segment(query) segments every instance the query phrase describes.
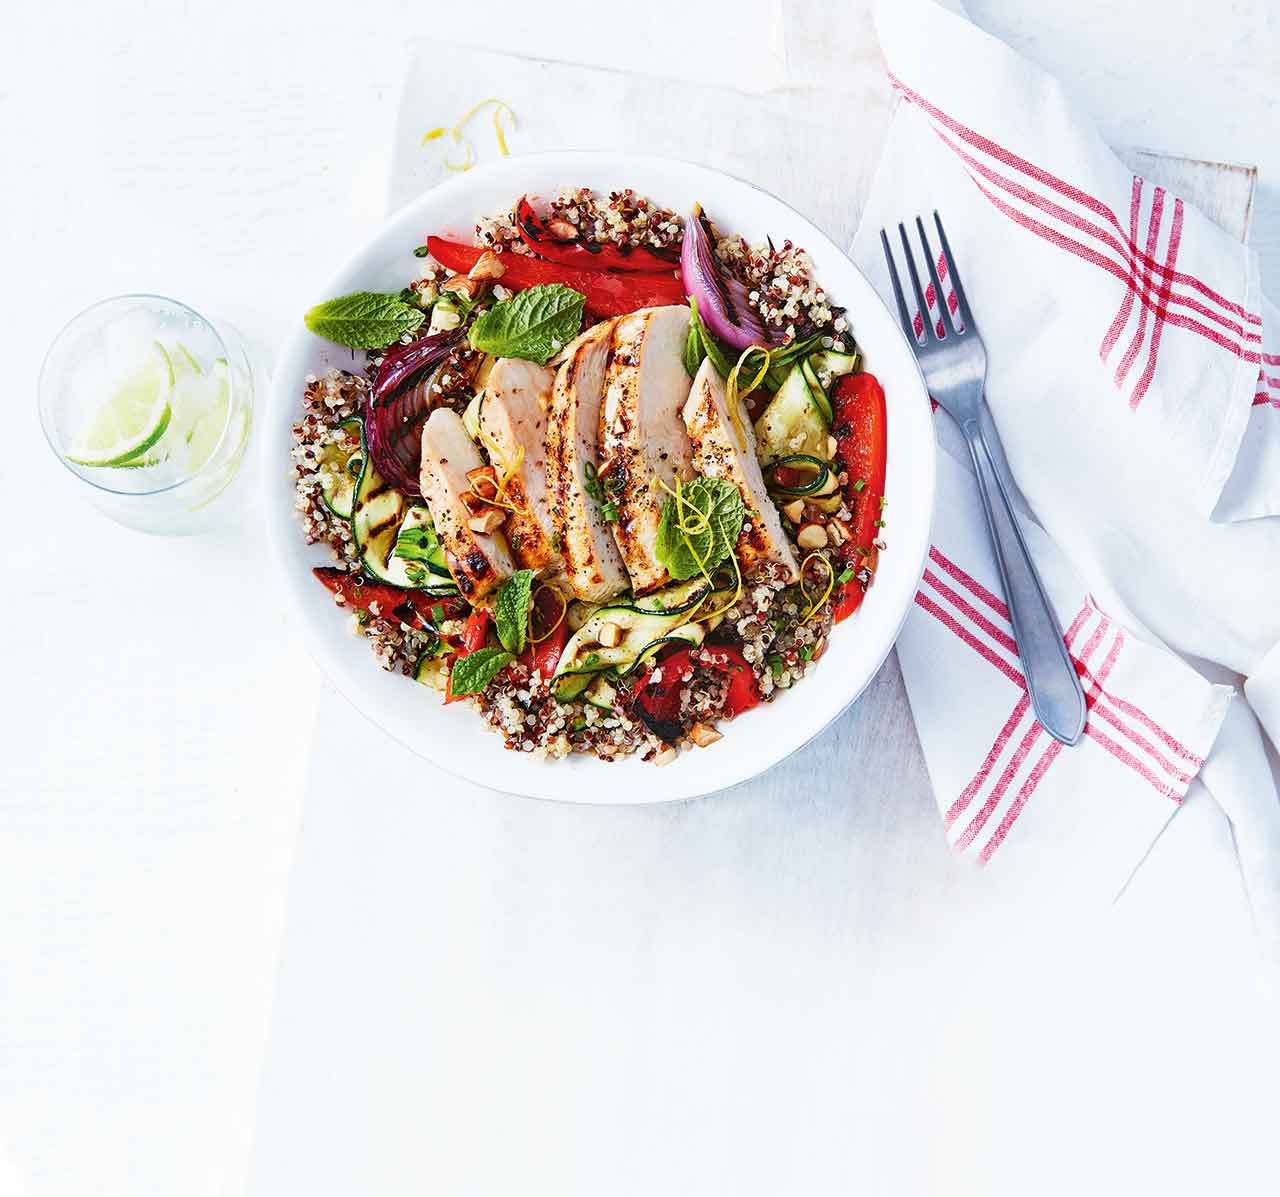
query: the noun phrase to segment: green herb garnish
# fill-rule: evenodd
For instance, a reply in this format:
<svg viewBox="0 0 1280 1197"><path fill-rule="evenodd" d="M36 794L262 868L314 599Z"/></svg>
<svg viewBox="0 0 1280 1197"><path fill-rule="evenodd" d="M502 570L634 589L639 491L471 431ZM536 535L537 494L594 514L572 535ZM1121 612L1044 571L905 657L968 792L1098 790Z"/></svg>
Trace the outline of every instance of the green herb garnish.
<svg viewBox="0 0 1280 1197"><path fill-rule="evenodd" d="M494 605L495 624L499 641L510 654L518 654L524 650L532 595L533 571L525 569L515 572L503 585L497 594Z"/></svg>
<svg viewBox="0 0 1280 1197"><path fill-rule="evenodd" d="M855 493L860 493L867 485L865 479L857 479L852 486Z"/></svg>
<svg viewBox="0 0 1280 1197"><path fill-rule="evenodd" d="M814 649L812 645L803 645L798 650L798 656L800 660L807 662L813 658Z"/></svg>
<svg viewBox="0 0 1280 1197"><path fill-rule="evenodd" d="M365 609L357 609L356 614L356 620L358 625L362 627L367 626L373 618L371 612Z"/></svg>
<svg viewBox="0 0 1280 1197"><path fill-rule="evenodd" d="M780 679L784 668L784 663L782 657L778 654L769 654L766 659L771 671L772 676L776 680Z"/></svg>
<svg viewBox="0 0 1280 1197"><path fill-rule="evenodd" d="M313 307L304 315L304 323L311 332L332 342L353 348L382 348L417 330L425 318L424 313L396 295L363 291L332 299Z"/></svg>
<svg viewBox="0 0 1280 1197"><path fill-rule="evenodd" d="M663 505L654 550L657 559L676 581L710 573L731 555L746 516L746 510L737 488L727 480L699 477L688 483L677 483L676 491Z"/></svg>
<svg viewBox="0 0 1280 1197"><path fill-rule="evenodd" d="M699 317L696 299L690 296L690 334L686 339L684 354L684 364L691 377L695 375L704 357L709 357L718 374L723 378L727 378L734 365L734 358L706 328Z"/></svg>
<svg viewBox="0 0 1280 1197"><path fill-rule="evenodd" d="M458 659L453 665L450 683L450 693L455 696L479 693L515 658L510 652L498 647L485 647Z"/></svg>
<svg viewBox="0 0 1280 1197"><path fill-rule="evenodd" d="M610 500L601 504L600 510L602 516L606 522L618 522L620 515L618 504L614 501Z"/></svg>
<svg viewBox="0 0 1280 1197"><path fill-rule="evenodd" d="M472 347L495 356L516 357L544 364L577 334L581 325L585 296L561 283L534 286L519 292L510 299L497 303L479 316L471 327L470 340Z"/></svg>
<svg viewBox="0 0 1280 1197"><path fill-rule="evenodd" d="M430 251L427 245L421 245L414 248L413 253L416 258L424 258L428 256Z"/></svg>
<svg viewBox="0 0 1280 1197"><path fill-rule="evenodd" d="M851 581L854 576L854 569L850 566L846 566L836 578L837 584L844 585Z"/></svg>

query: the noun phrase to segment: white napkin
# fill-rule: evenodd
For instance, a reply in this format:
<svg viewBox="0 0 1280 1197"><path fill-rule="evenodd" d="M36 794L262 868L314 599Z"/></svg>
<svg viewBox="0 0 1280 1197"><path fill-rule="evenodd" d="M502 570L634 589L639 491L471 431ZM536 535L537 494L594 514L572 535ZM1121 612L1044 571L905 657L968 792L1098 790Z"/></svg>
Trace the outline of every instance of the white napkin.
<svg viewBox="0 0 1280 1197"><path fill-rule="evenodd" d="M881 4L877 21L891 79L902 97L854 246L854 257L888 300L891 296L878 232L938 208L990 359L986 392L1014 474L1041 528L1023 523L1083 679L1090 707L1086 738L1076 749L1056 749L1025 713L1021 677L970 470L959 452L941 454L935 546L925 579L899 645L900 659L941 811L953 844L984 862L1051 876L1099 896L1115 896L1211 756L1230 695L1163 646L1242 672L1258 669L1280 634L1280 519L1279 475L1280 377L1262 331L1274 336L1274 308L1262 312L1255 256L1178 196L1129 172L1048 76L963 19L925 0ZM1221 803L1232 820L1259 911L1275 909L1265 894L1280 870L1280 857L1242 841L1276 845L1280 816L1272 777L1247 719L1228 748L1247 768L1217 768ZM1266 708L1278 682L1255 675L1248 691L1275 739L1280 724ZM939 412L942 447L957 451L955 427ZM1280 653L1266 667L1280 676Z"/></svg>

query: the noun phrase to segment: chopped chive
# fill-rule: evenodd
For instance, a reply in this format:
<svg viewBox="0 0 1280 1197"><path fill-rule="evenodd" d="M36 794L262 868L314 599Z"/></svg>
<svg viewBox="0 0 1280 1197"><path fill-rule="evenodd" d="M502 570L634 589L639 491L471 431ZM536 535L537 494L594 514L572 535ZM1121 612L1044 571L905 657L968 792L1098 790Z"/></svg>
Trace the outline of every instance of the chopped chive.
<svg viewBox="0 0 1280 1197"><path fill-rule="evenodd" d="M782 657L777 654L769 654L766 659L771 671L772 675L775 680L780 679L784 668L784 663Z"/></svg>
<svg viewBox="0 0 1280 1197"><path fill-rule="evenodd" d="M854 571L851 566L848 566L837 576L836 583L842 585L846 584L852 580L854 576Z"/></svg>
<svg viewBox="0 0 1280 1197"><path fill-rule="evenodd" d="M362 627L368 625L372 619L371 613L365 609L357 609L356 614L357 624Z"/></svg>
<svg viewBox="0 0 1280 1197"><path fill-rule="evenodd" d="M880 500L880 508L883 510L887 504L887 499L882 496Z"/></svg>
<svg viewBox="0 0 1280 1197"><path fill-rule="evenodd" d="M798 655L801 660L807 662L813 658L814 649L812 645L802 645L798 651Z"/></svg>
<svg viewBox="0 0 1280 1197"><path fill-rule="evenodd" d="M865 488L866 484L865 479L859 479L854 482L853 489L855 493L859 493Z"/></svg>
<svg viewBox="0 0 1280 1197"><path fill-rule="evenodd" d="M431 609L433 621L438 624L444 621L444 609L442 604L434 604Z"/></svg>
<svg viewBox="0 0 1280 1197"><path fill-rule="evenodd" d="M420 258L426 257L430 253L428 246L424 245L416 246L413 252L414 256Z"/></svg>
<svg viewBox="0 0 1280 1197"><path fill-rule="evenodd" d="M611 500L601 504L601 513L606 522L617 522L619 519L619 509L616 502Z"/></svg>
<svg viewBox="0 0 1280 1197"><path fill-rule="evenodd" d="M874 526L878 527L882 527L886 526L886 521L882 519L878 519L874 521Z"/></svg>

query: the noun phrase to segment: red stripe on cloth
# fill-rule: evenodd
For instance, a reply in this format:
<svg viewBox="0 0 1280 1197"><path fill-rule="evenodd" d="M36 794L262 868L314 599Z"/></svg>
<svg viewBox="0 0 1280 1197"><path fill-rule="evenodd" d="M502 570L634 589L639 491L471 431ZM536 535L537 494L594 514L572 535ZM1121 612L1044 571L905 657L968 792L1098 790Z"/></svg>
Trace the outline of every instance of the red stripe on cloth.
<svg viewBox="0 0 1280 1197"><path fill-rule="evenodd" d="M1148 731L1168 750L1197 770L1203 766L1205 759L1186 747L1142 709L1130 702L1102 688L1105 679L1094 677L1086 668L1080 675L1084 684L1096 687L1108 705L1133 720Z"/></svg>
<svg viewBox="0 0 1280 1197"><path fill-rule="evenodd" d="M1181 795L1130 753L1107 736L1092 723L1086 723L1085 734L1095 741L1111 755L1147 781L1160 793L1178 803L1182 801Z"/></svg>
<svg viewBox="0 0 1280 1197"><path fill-rule="evenodd" d="M971 145L1103 218L1123 237L1124 231L1113 209L1095 197L1016 154L958 121L906 85L890 71L889 77L893 86L909 100ZM1261 316L1222 295L1195 276L1173 271L1171 281L1189 286L1246 322L1261 326ZM1134 238L1129 241L1129 252L1137 257L1140 253ZM1160 264L1149 261L1145 265L1151 270L1162 270Z"/></svg>
<svg viewBox="0 0 1280 1197"><path fill-rule="evenodd" d="M965 830L953 845L955 851L963 852L972 842L983 828L1002 799L1010 784L1043 731L1042 725L1034 718L1019 743L1017 748L992 788L986 799Z"/></svg>
<svg viewBox="0 0 1280 1197"><path fill-rule="evenodd" d="M1133 299L1138 298L1148 310L1154 310L1161 273L1167 266L1154 257L1155 247L1149 237L1146 253L1130 252L1122 241L1109 231L1000 174L965 151L944 133L935 129L936 134L970 169L971 174L975 171L1010 195L1063 222L1076 231L1091 236L1117 255L1127 276L1124 319L1115 333L1116 337L1129 316ZM1165 274L1163 279L1170 284L1169 302L1192 310L1249 342L1260 342L1260 336L1190 296L1185 296L1172 291L1172 280ZM1131 217L1128 247L1136 246L1137 233L1136 218L1131 197ZM1156 211L1163 204L1163 188L1157 188ZM1141 188L1134 187L1133 194L1137 194ZM1136 183L1144 182L1135 175ZM1112 336L1110 330L1104 344Z"/></svg>
<svg viewBox="0 0 1280 1197"><path fill-rule="evenodd" d="M1131 314L1134 301L1137 277L1136 264L1130 258L1131 264L1127 288L1122 304L1100 346L1100 358L1105 361L1113 349ZM1130 225L1130 240L1136 241L1143 183L1141 176L1134 175L1131 188Z"/></svg>
<svg viewBox="0 0 1280 1197"><path fill-rule="evenodd" d="M982 764L969 783L944 815L944 825L948 830L967 807L985 782L1014 732L1030 708L1029 696L1024 692L993 743ZM1063 638L1068 645L1073 642L1085 620L1092 611L1087 602L1077 614Z"/></svg>
<svg viewBox="0 0 1280 1197"><path fill-rule="evenodd" d="M1262 357L1262 361L1269 365L1280 365L1280 354L1263 353L1261 356Z"/></svg>
<svg viewBox="0 0 1280 1197"><path fill-rule="evenodd" d="M914 600L916 604L934 616L1020 688L1025 689L1025 681L1021 672L1009 664L986 644L980 641L935 602L921 592L917 592Z"/></svg>
<svg viewBox="0 0 1280 1197"><path fill-rule="evenodd" d="M1025 692L1015 705L1009 717L1000 731L975 775L943 816L944 826L948 830L964 811L990 775L992 769L1003 752L1014 732L1030 708L1029 696Z"/></svg>
<svg viewBox="0 0 1280 1197"><path fill-rule="evenodd" d="M1064 747L1061 742L1054 740L1047 747L1032 769L992 835L980 850L978 856L979 863L985 866L1004 841L1009 831L1043 778Z"/></svg>
<svg viewBox="0 0 1280 1197"><path fill-rule="evenodd" d="M1123 268L1103 255L1026 215L1003 201L975 178L975 184L996 208L1020 225L1060 248L1097 266L1127 285L1128 279ZM1256 362L1261 359L1256 351L1244 348L1237 342L1189 317L1170 312L1164 317L1167 324L1195 332L1241 359L1250 362ZM1142 288L1138 287L1137 296L1145 305L1147 301Z"/></svg>
<svg viewBox="0 0 1280 1197"><path fill-rule="evenodd" d="M1159 304L1156 311L1147 364L1130 398L1130 409L1135 410L1141 402L1153 380L1167 310L1168 288L1167 283L1161 286ZM1183 202L1175 197L1172 229L1167 254L1168 265L1176 263L1180 245L1183 222Z"/></svg>
<svg viewBox="0 0 1280 1197"><path fill-rule="evenodd" d="M1265 392L1259 392L1255 394L1253 401L1253 406L1269 405L1275 407L1280 408L1280 399L1273 398Z"/></svg>
<svg viewBox="0 0 1280 1197"><path fill-rule="evenodd" d="M980 865L985 866L1004 841L1010 829L1017 820L1051 765L1057 758L1064 746L1059 741L1052 741L1032 769L1026 780L990 838L980 851L978 859ZM1120 653L1124 639L1122 631L1118 631L1107 655L1099 669L1099 676L1104 679L1109 675ZM1102 616L1101 625L1089 643L1096 647L1100 632L1109 625L1109 621ZM1079 669L1087 669L1086 661L1092 650L1087 645L1077 664ZM1078 628L1084 614L1093 609L1087 600L1073 627Z"/></svg>
<svg viewBox="0 0 1280 1197"><path fill-rule="evenodd" d="M1175 780L1189 784L1192 779L1192 775L1185 773L1165 757L1148 741L1127 725L1106 706L1097 696L1091 706L1091 712L1109 724L1137 747L1141 749L1166 773Z"/></svg>
<svg viewBox="0 0 1280 1197"><path fill-rule="evenodd" d="M1145 301L1140 311L1137 329L1114 374L1114 382L1117 387L1122 386L1129 371L1135 361L1146 334L1147 319L1150 308ZM1147 242L1148 255L1155 250L1163 217L1164 188L1157 186L1154 192L1151 211L1148 221ZM1150 285L1148 279L1143 277L1139 286L1145 290Z"/></svg>
<svg viewBox="0 0 1280 1197"><path fill-rule="evenodd" d="M1007 621L1010 616L1009 608L1000 598L977 581L947 557L935 546L930 546L929 559L977 598L985 603L998 614Z"/></svg>
<svg viewBox="0 0 1280 1197"><path fill-rule="evenodd" d="M1016 641L1008 634L999 628L978 611L961 596L949 587L930 570L926 568L922 580L932 586L942 597L946 598L998 644L1017 657L1018 651Z"/></svg>

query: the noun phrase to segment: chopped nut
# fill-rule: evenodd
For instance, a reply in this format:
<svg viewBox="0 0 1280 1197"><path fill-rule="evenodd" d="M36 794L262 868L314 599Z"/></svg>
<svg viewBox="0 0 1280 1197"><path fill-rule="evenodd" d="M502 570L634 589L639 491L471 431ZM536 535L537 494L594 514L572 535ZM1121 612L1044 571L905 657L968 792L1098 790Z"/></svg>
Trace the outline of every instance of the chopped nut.
<svg viewBox="0 0 1280 1197"><path fill-rule="evenodd" d="M838 442L834 436L828 435L826 442L827 456L828 460L835 460L838 448Z"/></svg>
<svg viewBox="0 0 1280 1197"><path fill-rule="evenodd" d="M495 280L501 278L506 272L506 268L501 261L498 255L491 250L486 250L481 255L468 273L467 278L474 282Z"/></svg>
<svg viewBox="0 0 1280 1197"><path fill-rule="evenodd" d="M791 522L798 524L803 518L805 505L803 499L798 498L783 506L783 511Z"/></svg>
<svg viewBox="0 0 1280 1197"><path fill-rule="evenodd" d="M557 241L570 241L578 239L579 231L573 224L563 219L553 218L547 224L547 232Z"/></svg>
<svg viewBox="0 0 1280 1197"><path fill-rule="evenodd" d="M620 644L622 636L622 629L618 624L606 621L601 626L598 637L599 644L604 647L616 647Z"/></svg>
<svg viewBox="0 0 1280 1197"><path fill-rule="evenodd" d="M828 545L828 535L826 530L821 524L810 523L802 526L797 536L797 542L800 547L806 550L814 550L823 548Z"/></svg>
<svg viewBox="0 0 1280 1197"><path fill-rule="evenodd" d="M466 475L470 488L470 494L482 502L490 502L496 498L498 493L498 484L495 470L491 464L469 470Z"/></svg>
<svg viewBox="0 0 1280 1197"><path fill-rule="evenodd" d="M724 737L713 725L697 722L690 728L689 737L692 742L699 747L706 747L718 741Z"/></svg>
<svg viewBox="0 0 1280 1197"><path fill-rule="evenodd" d="M678 754L675 748L668 745L661 750L652 758L652 762L655 766L660 767L666 766L676 760Z"/></svg>
<svg viewBox="0 0 1280 1197"><path fill-rule="evenodd" d="M478 281L465 275L457 274L447 279L440 287L441 292L457 293L468 298L474 297L480 285Z"/></svg>
<svg viewBox="0 0 1280 1197"><path fill-rule="evenodd" d="M833 521L827 525L826 529L830 543L837 547L843 545L849 538L849 533L843 524L838 521Z"/></svg>
<svg viewBox="0 0 1280 1197"><path fill-rule="evenodd" d="M468 526L473 532L486 535L493 533L501 526L505 518L505 512L497 508L489 507L480 514L468 519Z"/></svg>

